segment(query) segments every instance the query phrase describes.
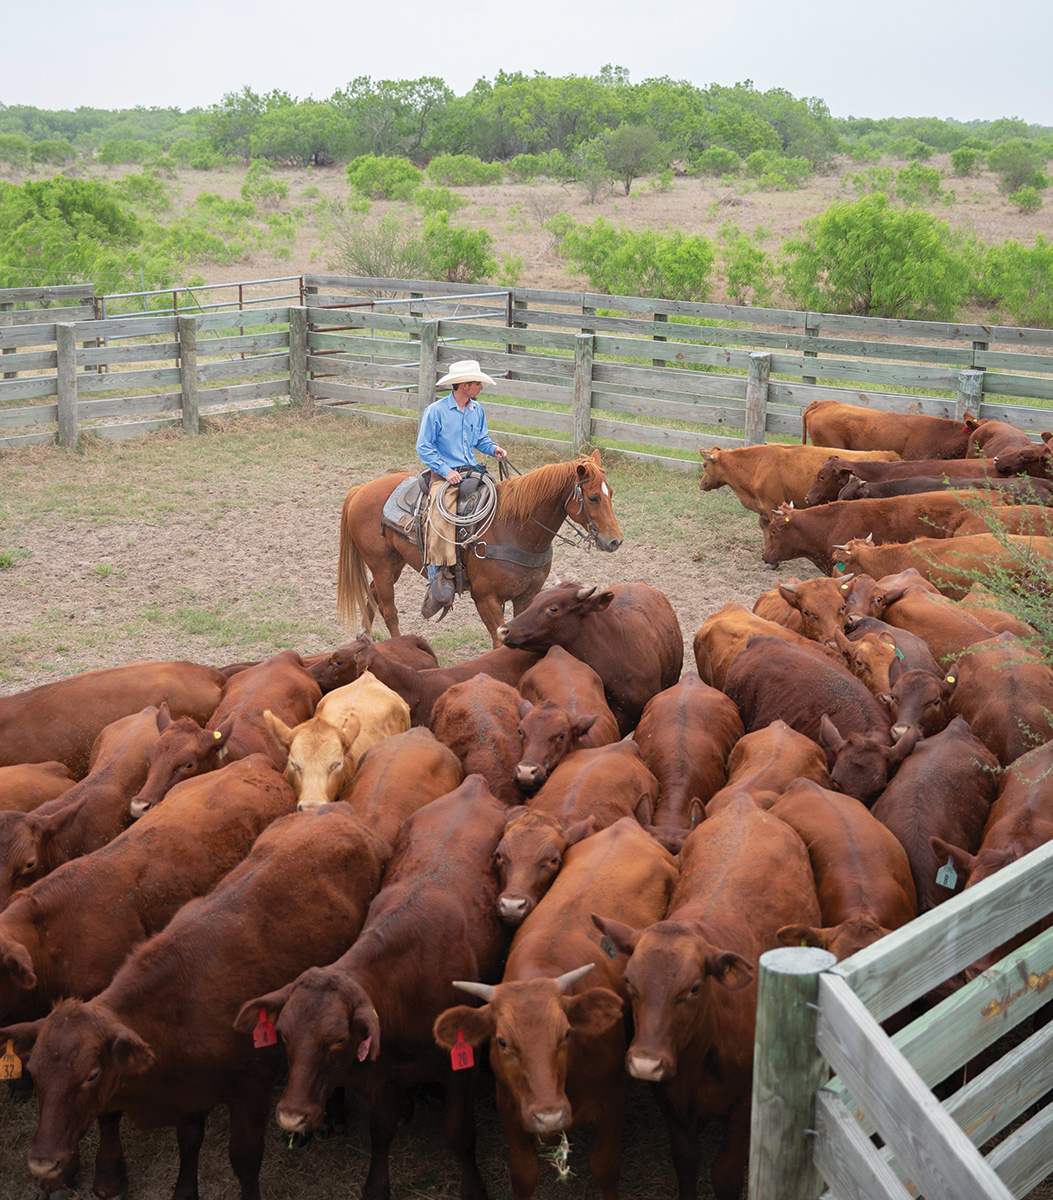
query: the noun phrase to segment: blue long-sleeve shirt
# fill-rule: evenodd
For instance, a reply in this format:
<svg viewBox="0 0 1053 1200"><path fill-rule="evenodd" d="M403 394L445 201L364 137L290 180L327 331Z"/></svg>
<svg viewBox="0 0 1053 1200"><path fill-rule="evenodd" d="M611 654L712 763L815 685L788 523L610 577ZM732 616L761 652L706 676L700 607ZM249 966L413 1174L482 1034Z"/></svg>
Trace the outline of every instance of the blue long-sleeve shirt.
<svg viewBox="0 0 1053 1200"><path fill-rule="evenodd" d="M444 478L455 468L476 463L475 448L492 456L498 447L489 434L481 403L470 401L462 414L458 407L452 391L447 395L437 399L425 409L419 430L416 446L417 453L426 466Z"/></svg>

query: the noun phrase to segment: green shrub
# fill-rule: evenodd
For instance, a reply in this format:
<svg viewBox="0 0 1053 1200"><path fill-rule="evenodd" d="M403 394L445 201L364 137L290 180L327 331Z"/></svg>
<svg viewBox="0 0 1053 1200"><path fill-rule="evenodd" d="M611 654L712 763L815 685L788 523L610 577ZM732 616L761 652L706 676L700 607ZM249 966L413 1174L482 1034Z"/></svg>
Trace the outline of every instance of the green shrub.
<svg viewBox="0 0 1053 1200"><path fill-rule="evenodd" d="M172 206L168 190L160 180L144 174L132 173L113 184L115 192L134 205L150 208L152 212L164 211Z"/></svg>
<svg viewBox="0 0 1053 1200"><path fill-rule="evenodd" d="M571 157L570 164L576 178L583 188L589 204L595 204L597 200L611 190L613 179L607 160L605 143L599 138L594 138L580 145Z"/></svg>
<svg viewBox="0 0 1053 1200"><path fill-rule="evenodd" d="M418 189L414 194L413 201L422 212L427 214L439 212L453 213L468 206L468 201L463 197L456 194L446 187L436 187L426 186Z"/></svg>
<svg viewBox="0 0 1053 1200"><path fill-rule="evenodd" d="M663 143L654 129L647 125L624 122L607 136L606 149L607 165L613 176L622 182L625 195L629 195L632 182L637 178L653 171L670 158L671 150L667 144Z"/></svg>
<svg viewBox="0 0 1053 1200"><path fill-rule="evenodd" d="M427 272L423 244L419 236L391 212L379 221L368 222L360 219L359 214L346 211L341 205L331 205L328 211L329 244L332 248L331 266L349 275L376 278L412 279L425 277Z"/></svg>
<svg viewBox="0 0 1053 1200"><path fill-rule="evenodd" d="M1030 142L1020 138L1014 138L994 146L987 154L987 166L1000 177L999 189L1007 195L1028 187L1040 190L1048 186L1048 181L1042 171L1046 161L1041 153Z"/></svg>
<svg viewBox="0 0 1053 1200"><path fill-rule="evenodd" d="M168 156L174 162L198 170L207 170L216 169L231 160L215 150L208 139L187 137L178 139L169 148Z"/></svg>
<svg viewBox="0 0 1053 1200"><path fill-rule="evenodd" d="M775 270L775 264L771 255L764 250L759 241L760 231L756 231L752 237L747 235L733 222L727 221L718 228L718 236L722 244L721 262L726 278L726 291L731 302L738 305L764 307L771 303Z"/></svg>
<svg viewBox="0 0 1053 1200"><path fill-rule="evenodd" d="M346 172L351 186L363 195L372 199L408 200L423 182L423 173L407 159L390 156L378 156L367 154L355 158L347 165Z"/></svg>
<svg viewBox="0 0 1053 1200"><path fill-rule="evenodd" d="M498 265L492 254L493 238L486 230L472 230L451 224L448 212L439 212L429 216L424 220L422 240L429 278L442 279L450 282L473 283L483 281L497 273Z"/></svg>
<svg viewBox="0 0 1053 1200"><path fill-rule="evenodd" d="M983 256L981 288L985 299L1004 308L1014 323L1028 327L1053 328L1053 289L1049 286L1053 275L1053 241L1037 233L1034 245L1029 247L1014 239L1008 239L999 245L987 248Z"/></svg>
<svg viewBox="0 0 1053 1200"><path fill-rule="evenodd" d="M982 164L984 156L981 150L963 143L953 151L950 156L951 167L955 175L959 177L969 177L977 175Z"/></svg>
<svg viewBox="0 0 1053 1200"><path fill-rule="evenodd" d="M695 166L698 172L706 175L719 176L739 172L741 165L741 159L735 151L722 147L715 146L708 149L700 154L695 160Z"/></svg>
<svg viewBox="0 0 1053 1200"><path fill-rule="evenodd" d="M505 164L505 170L512 179L518 182L527 182L547 173L548 161L548 156L544 154L533 154L521 153L516 155Z"/></svg>
<svg viewBox="0 0 1053 1200"><path fill-rule="evenodd" d="M860 172L849 173L842 179L841 188L851 185L858 196L879 192L891 195L894 187L893 171L891 167L881 167L871 166Z"/></svg>
<svg viewBox="0 0 1053 1200"><path fill-rule="evenodd" d="M288 185L282 181L273 178L273 168L266 161L257 159L251 162L240 190L242 199L265 208L276 208L288 198Z"/></svg>
<svg viewBox="0 0 1053 1200"><path fill-rule="evenodd" d="M871 163L876 164L880 162L882 155L880 150L861 141L851 145L848 149L848 157L855 163Z"/></svg>
<svg viewBox="0 0 1053 1200"><path fill-rule="evenodd" d="M6 165L10 170L15 172L27 169L30 161L30 144L23 136L16 134L0 134L0 162Z"/></svg>
<svg viewBox="0 0 1053 1200"><path fill-rule="evenodd" d="M787 259L783 272L788 289L798 306L809 310L916 319L955 320L970 291L973 275L965 252L946 221L939 220L920 208L894 208L886 195L877 192L852 203L838 202L805 224L803 236L783 244Z"/></svg>
<svg viewBox="0 0 1053 1200"><path fill-rule="evenodd" d="M934 167L927 167L917 161L898 170L896 174L896 194L899 199L910 204L924 204L942 196L941 181L942 177L940 171Z"/></svg>
<svg viewBox="0 0 1053 1200"><path fill-rule="evenodd" d="M134 139L108 139L101 144L98 155L98 161L104 165L137 164L141 163L154 152L155 148L147 141Z"/></svg>
<svg viewBox="0 0 1053 1200"><path fill-rule="evenodd" d="M1038 211L1043 205L1042 195L1033 187L1029 186L1020 189L1007 197L1007 202L1022 213L1032 213Z"/></svg>
<svg viewBox="0 0 1053 1200"><path fill-rule="evenodd" d="M433 159L427 168L428 178L437 185L451 187L483 186L501 183L504 172L502 165L496 162L491 163L467 154L443 154Z"/></svg>
<svg viewBox="0 0 1053 1200"><path fill-rule="evenodd" d="M913 136L903 136L889 140L885 148L885 153L893 157L916 161L923 161L929 159L934 152L932 147Z"/></svg>
<svg viewBox="0 0 1053 1200"><path fill-rule="evenodd" d="M74 160L76 156L76 151L68 141L63 139L49 139L32 143L29 149L33 164L63 165Z"/></svg>

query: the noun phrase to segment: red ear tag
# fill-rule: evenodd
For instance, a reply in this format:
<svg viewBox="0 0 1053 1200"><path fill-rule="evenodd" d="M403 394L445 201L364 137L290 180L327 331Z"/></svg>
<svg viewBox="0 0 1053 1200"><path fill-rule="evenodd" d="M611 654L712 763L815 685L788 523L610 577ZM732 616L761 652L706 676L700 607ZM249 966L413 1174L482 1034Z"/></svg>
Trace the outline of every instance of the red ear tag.
<svg viewBox="0 0 1053 1200"><path fill-rule="evenodd" d="M274 1025L268 1020L265 1008L261 1007L259 1021L253 1031L253 1040L255 1048L264 1048L277 1044L277 1035Z"/></svg>
<svg viewBox="0 0 1053 1200"><path fill-rule="evenodd" d="M13 1047L13 1040L8 1039L6 1049L0 1059L0 1079L5 1080L16 1079L22 1077L22 1061L15 1053Z"/></svg>
<svg viewBox="0 0 1053 1200"><path fill-rule="evenodd" d="M364 1062L369 1054L371 1043L371 1035L367 1035L360 1044L357 1051L357 1058L359 1062Z"/></svg>
<svg viewBox="0 0 1053 1200"><path fill-rule="evenodd" d="M472 1068L474 1064L474 1053L472 1047L464 1041L463 1029L459 1029L457 1040L451 1051L451 1068L456 1071Z"/></svg>

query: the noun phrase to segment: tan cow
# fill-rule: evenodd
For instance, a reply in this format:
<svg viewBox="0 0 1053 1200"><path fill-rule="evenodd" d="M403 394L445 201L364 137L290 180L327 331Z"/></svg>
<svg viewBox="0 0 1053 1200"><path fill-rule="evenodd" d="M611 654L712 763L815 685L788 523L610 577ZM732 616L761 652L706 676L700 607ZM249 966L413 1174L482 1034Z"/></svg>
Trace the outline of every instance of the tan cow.
<svg viewBox="0 0 1053 1200"><path fill-rule="evenodd" d="M406 701L366 670L353 682L329 692L322 698L313 717L291 729L268 710L264 718L275 740L288 751L289 758L285 776L298 795L298 810L307 810L337 800L352 780L360 758L372 745L410 728L410 710Z"/></svg>

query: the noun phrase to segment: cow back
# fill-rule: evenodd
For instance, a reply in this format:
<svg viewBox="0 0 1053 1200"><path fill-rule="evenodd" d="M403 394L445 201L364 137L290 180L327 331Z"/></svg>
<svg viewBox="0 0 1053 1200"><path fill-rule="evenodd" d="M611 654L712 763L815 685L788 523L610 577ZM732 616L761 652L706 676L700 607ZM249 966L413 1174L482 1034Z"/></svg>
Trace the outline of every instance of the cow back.
<svg viewBox="0 0 1053 1200"><path fill-rule="evenodd" d="M46 802L61 796L73 786L75 780L69 768L61 761L46 762L0 766L0 812L28 812Z"/></svg>
<svg viewBox="0 0 1053 1200"><path fill-rule="evenodd" d="M634 816L644 824L650 823L659 798L659 782L643 763L638 744L631 741L622 741L605 747L574 752L557 765L546 782L528 802L527 807L534 811L552 816L567 830L573 823L592 817L596 831L606 827L626 816Z"/></svg>
<svg viewBox="0 0 1053 1200"><path fill-rule="evenodd" d="M768 794L779 795L796 779L806 778L825 788L830 782L825 753L816 742L791 728L786 722L777 719L765 727L744 735L736 744L729 757L727 765L728 784L714 795L706 808L707 815L713 815L739 798Z"/></svg>

